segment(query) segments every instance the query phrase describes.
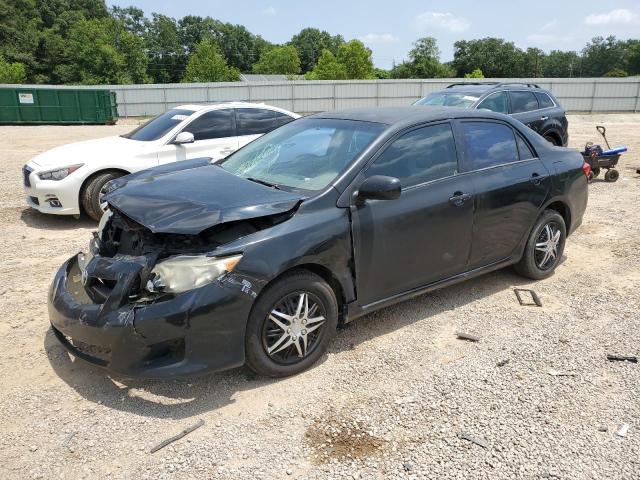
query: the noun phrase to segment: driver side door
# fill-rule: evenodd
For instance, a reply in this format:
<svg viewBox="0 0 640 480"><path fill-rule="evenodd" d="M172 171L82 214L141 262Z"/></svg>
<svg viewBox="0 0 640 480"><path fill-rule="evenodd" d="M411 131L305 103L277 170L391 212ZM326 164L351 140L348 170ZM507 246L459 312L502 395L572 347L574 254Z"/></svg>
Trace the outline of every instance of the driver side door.
<svg viewBox="0 0 640 480"><path fill-rule="evenodd" d="M210 157L215 161L224 158L238 149L238 140L233 109L220 109L207 112L193 120L180 131L194 134L194 139L193 143L177 144L171 142L161 147L158 153L158 162L161 164L202 157Z"/></svg>

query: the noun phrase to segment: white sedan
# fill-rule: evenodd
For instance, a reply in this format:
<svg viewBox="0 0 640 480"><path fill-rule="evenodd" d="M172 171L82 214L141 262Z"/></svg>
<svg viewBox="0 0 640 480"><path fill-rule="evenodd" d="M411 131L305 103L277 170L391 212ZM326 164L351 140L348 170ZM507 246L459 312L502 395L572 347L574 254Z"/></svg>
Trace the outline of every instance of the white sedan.
<svg viewBox="0 0 640 480"><path fill-rule="evenodd" d="M79 215L82 210L96 220L102 215L100 204L101 191L110 180L131 173L166 163L201 157L210 157L215 161L221 159L262 135L299 117L299 115L280 108L259 104L233 102L205 106L197 105L184 105L176 107L154 118L125 135L79 142L58 147L34 157L23 169L23 179L28 204L42 213L65 215Z"/></svg>

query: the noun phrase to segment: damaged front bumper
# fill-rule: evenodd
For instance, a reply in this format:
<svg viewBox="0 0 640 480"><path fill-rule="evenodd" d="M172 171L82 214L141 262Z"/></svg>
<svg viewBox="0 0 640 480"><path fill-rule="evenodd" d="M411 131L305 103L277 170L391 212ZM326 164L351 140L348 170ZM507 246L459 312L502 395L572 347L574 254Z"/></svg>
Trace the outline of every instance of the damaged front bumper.
<svg viewBox="0 0 640 480"><path fill-rule="evenodd" d="M62 265L55 276L50 289L48 303L50 319L54 333L66 349L76 357L123 375L156 378L193 374L236 367L244 364L244 341L246 324L254 298L251 292L234 279L222 278L204 286L181 294L150 300L133 299L129 296L147 266L143 257L130 257L124 260L104 257L93 258L82 273L78 263L78 256L74 256ZM97 301L96 294L88 295L85 285L96 277L102 280Z"/></svg>

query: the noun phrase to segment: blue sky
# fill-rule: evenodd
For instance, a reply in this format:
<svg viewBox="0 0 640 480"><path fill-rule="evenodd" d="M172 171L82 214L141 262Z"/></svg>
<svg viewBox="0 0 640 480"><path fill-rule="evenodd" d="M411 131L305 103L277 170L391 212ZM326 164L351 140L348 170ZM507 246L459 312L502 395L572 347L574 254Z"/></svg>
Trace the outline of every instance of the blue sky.
<svg viewBox="0 0 640 480"><path fill-rule="evenodd" d="M243 24L251 31L274 43L284 43L303 28L310 26L326 30L333 34L342 34L346 39L359 38L371 48L376 65L385 68L405 58L414 40L422 36L434 36L438 41L444 62L453 58L453 42L459 39L470 39L495 36L512 41L521 48L538 47L546 51L553 49L581 49L592 36L613 34L620 38L640 38L640 2L636 0L610 0L606 2L591 0L538 0L534 2L497 0L481 2L477 0L442 1L392 0L381 1L343 0L238 0L234 1L208 0L107 0L107 4L125 6L134 5L144 10L147 16L156 11L177 18L190 14L211 17L227 22Z"/></svg>

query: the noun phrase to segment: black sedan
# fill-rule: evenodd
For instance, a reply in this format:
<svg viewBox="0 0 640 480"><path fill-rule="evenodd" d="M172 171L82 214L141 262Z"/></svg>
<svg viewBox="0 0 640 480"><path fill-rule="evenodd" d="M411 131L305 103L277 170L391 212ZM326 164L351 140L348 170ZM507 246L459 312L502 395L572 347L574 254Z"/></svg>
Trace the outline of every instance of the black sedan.
<svg viewBox="0 0 640 480"><path fill-rule="evenodd" d="M125 375L160 377L232 368L245 364L260 374L277 377L297 373L318 361L335 333L337 325L412 296L511 265L528 278L541 279L551 275L563 256L566 237L580 225L587 203L587 166L578 152L554 146L511 117L490 112L440 108L424 109L407 107L352 110L319 114L297 120L264 136L215 165L204 159L170 164L117 179L109 185L106 201L110 204L88 249L65 262L56 274L49 293L49 311L54 333L71 354Z"/></svg>

